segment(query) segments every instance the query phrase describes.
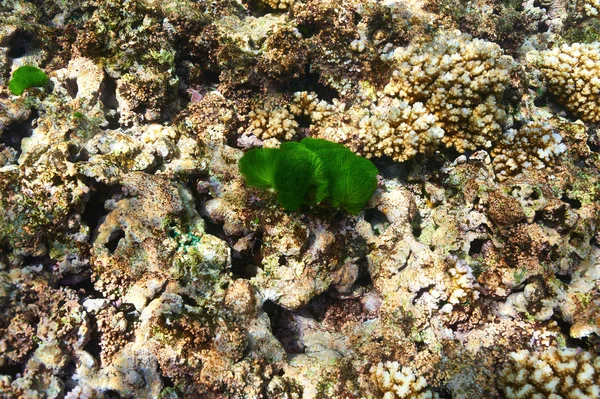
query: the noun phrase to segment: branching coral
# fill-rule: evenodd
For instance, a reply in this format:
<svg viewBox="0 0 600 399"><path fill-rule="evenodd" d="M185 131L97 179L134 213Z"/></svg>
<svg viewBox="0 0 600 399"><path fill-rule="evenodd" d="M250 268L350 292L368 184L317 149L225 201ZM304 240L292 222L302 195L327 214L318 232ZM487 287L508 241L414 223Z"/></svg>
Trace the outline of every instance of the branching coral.
<svg viewBox="0 0 600 399"><path fill-rule="evenodd" d="M445 132L441 140L446 146L455 148L460 152L480 147L490 147L492 139L501 132L501 127L505 120L505 108L501 101L503 93L508 86L512 67L509 59L503 57L501 48L496 44L477 39L472 39L468 34L455 33L438 35L432 42L419 46L415 45L404 48L397 48L393 53L385 56L395 62L396 68L390 81L385 88L385 93L405 101L412 105L422 103L427 112L435 116L436 122Z"/></svg>
<svg viewBox="0 0 600 399"><path fill-rule="evenodd" d="M288 140L292 139L298 127L298 123L294 119L293 115L285 108L281 107L273 108L268 107L264 108L257 108L249 113L250 124L246 132L264 140L272 138L276 138Z"/></svg>
<svg viewBox="0 0 600 399"><path fill-rule="evenodd" d="M600 0L586 0L584 6L585 13L589 16L598 16L600 8Z"/></svg>
<svg viewBox="0 0 600 399"><path fill-rule="evenodd" d="M533 121L518 129L510 129L505 132L500 140L492 151L494 169L499 180L504 180L510 176L518 175L524 171L534 169L538 170L551 167L555 164L558 157L565 152L567 148L562 142L562 138L559 133L555 132L550 124L537 121Z"/></svg>
<svg viewBox="0 0 600 399"><path fill-rule="evenodd" d="M384 364L382 363L372 366L370 370L372 379L380 390L384 393L383 399L399 399L403 398L412 399L423 399L438 398L437 394L434 395L427 387L427 382L424 377L416 375L412 369L408 367L400 367L399 362L391 362L389 361Z"/></svg>
<svg viewBox="0 0 600 399"><path fill-rule="evenodd" d="M499 383L508 398L561 398L575 399L596 398L600 397L600 356L594 355L589 352L568 348L550 348L541 353L524 350L510 354L510 363L501 371Z"/></svg>
<svg viewBox="0 0 600 399"><path fill-rule="evenodd" d="M547 81L549 90L554 94L562 105L586 122L596 123L600 121L600 43L595 42L590 44L583 44L577 43L570 45L566 45L541 53L540 68Z"/></svg>
<svg viewBox="0 0 600 399"><path fill-rule="evenodd" d="M418 153L429 153L433 152L444 135L443 129L438 126L436 117L427 111L421 102L410 105L406 102L386 97L377 104L370 107L368 114L359 121L359 137L364 143L364 150L368 155L379 157L384 155L392 157L395 161L402 162L412 157Z"/></svg>

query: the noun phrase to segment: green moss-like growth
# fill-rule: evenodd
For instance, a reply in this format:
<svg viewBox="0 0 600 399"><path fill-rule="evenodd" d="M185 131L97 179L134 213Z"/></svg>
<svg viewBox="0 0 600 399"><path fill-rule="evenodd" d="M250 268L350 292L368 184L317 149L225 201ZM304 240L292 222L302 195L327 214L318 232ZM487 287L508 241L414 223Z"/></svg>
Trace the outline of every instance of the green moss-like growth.
<svg viewBox="0 0 600 399"><path fill-rule="evenodd" d="M40 69L34 66L25 65L20 67L14 71L11 79L9 82L9 90L16 95L20 95L27 89L33 87L43 87L49 80L48 76Z"/></svg>
<svg viewBox="0 0 600 399"><path fill-rule="evenodd" d="M353 214L357 214L366 205L376 188L378 170L371 162L355 154L343 145L319 139L307 138L300 143L294 142L283 143L279 149L268 149L262 148L249 150L239 161L239 168L248 185L263 189L271 189L278 192L278 201L286 210L296 210L302 206L316 204L328 198L332 206L342 208Z"/></svg>

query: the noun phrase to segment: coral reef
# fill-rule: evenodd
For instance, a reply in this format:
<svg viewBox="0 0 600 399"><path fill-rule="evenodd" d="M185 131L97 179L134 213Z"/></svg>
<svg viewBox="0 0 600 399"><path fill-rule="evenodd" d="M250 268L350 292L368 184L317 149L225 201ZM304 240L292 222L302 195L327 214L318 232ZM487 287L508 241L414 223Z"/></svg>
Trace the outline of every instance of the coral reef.
<svg viewBox="0 0 600 399"><path fill-rule="evenodd" d="M268 0L175 1L169 2L110 0L71 2L14 0L0 4L0 396L4 398L131 398L334 399L416 397L491 398L545 396L598 397L598 354L600 350L600 136L598 129L598 21L595 1L474 1ZM366 157L375 165L364 179L350 168L328 170L329 198L307 189L307 204L291 212L281 208L276 192L248 184L238 167L245 154L282 153L317 139L329 140L328 146ZM48 75L48 83L14 96L8 87L12 72L25 65L36 65ZM287 188L302 189L310 174L290 179L291 170L279 176ZM347 162L325 147L316 150L325 165ZM367 186L367 194L356 196L355 186Z"/></svg>

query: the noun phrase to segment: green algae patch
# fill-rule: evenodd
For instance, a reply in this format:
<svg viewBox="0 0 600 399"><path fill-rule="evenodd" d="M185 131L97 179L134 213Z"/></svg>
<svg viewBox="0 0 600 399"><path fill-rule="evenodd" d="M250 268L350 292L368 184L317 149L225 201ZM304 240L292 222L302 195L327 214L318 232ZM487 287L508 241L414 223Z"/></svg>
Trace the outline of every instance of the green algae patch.
<svg viewBox="0 0 600 399"><path fill-rule="evenodd" d="M352 214L357 214L367 203L377 187L378 170L372 162L355 154L343 145L321 139L305 138L300 143L294 142L283 143L279 149L259 148L248 151L239 161L239 170L249 186L276 191L279 204L287 210L294 211L305 205L315 205L327 199L333 207L343 209Z"/></svg>
<svg viewBox="0 0 600 399"><path fill-rule="evenodd" d="M48 76L40 69L34 66L25 65L20 67L14 71L11 79L9 82L9 90L16 95L22 95L25 90L32 87L43 87L49 80Z"/></svg>

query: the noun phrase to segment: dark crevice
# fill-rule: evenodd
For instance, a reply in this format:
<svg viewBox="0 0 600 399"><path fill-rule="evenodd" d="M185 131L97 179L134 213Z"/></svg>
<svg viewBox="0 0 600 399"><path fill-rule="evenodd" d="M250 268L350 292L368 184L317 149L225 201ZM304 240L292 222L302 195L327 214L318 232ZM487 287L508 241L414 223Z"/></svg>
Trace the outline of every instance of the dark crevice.
<svg viewBox="0 0 600 399"><path fill-rule="evenodd" d="M100 333L98 329L95 313L88 313L88 316L90 331L91 332L89 340L83 349L91 355L97 360L101 360L101 347L99 343L100 339Z"/></svg>
<svg viewBox="0 0 600 399"><path fill-rule="evenodd" d="M118 107L118 103L116 95L116 80L111 77L105 73L101 86L102 87L101 92L99 98L100 101L106 109L116 110Z"/></svg>
<svg viewBox="0 0 600 399"><path fill-rule="evenodd" d="M87 269L84 273L77 275L69 275L63 276L61 280L58 283L59 286L66 286L80 293L80 295L86 298L103 298L103 294L95 289L94 285L91 279L91 271Z"/></svg>
<svg viewBox="0 0 600 399"><path fill-rule="evenodd" d="M109 390L104 392L103 399L121 399L121 398L120 394L116 391L112 390Z"/></svg>
<svg viewBox="0 0 600 399"><path fill-rule="evenodd" d="M573 209L580 209L582 205L581 201L580 201L577 199L573 199L566 196L561 197L561 201L568 203Z"/></svg>
<svg viewBox="0 0 600 399"><path fill-rule="evenodd" d="M577 347L586 350L588 346L585 339L572 338L570 332L571 325L565 321L563 316L560 311L557 311L550 320L555 321L564 337L566 337L566 347L572 347L570 348Z"/></svg>
<svg viewBox="0 0 600 399"><path fill-rule="evenodd" d="M482 254L481 253L484 245L488 240L486 239L474 239L470 244L469 251L469 255L474 258L475 257Z"/></svg>
<svg viewBox="0 0 600 399"><path fill-rule="evenodd" d="M218 71L208 69L202 71L202 75L205 87L206 86L218 86L220 83L220 72Z"/></svg>
<svg viewBox="0 0 600 399"><path fill-rule="evenodd" d="M0 135L0 143L4 144L9 147L13 148L17 153L17 158L21 153L21 143L23 138L32 136L33 131L32 126L33 120L37 118L38 114L36 110L32 110L30 117L26 121L13 123L7 126L4 131Z"/></svg>
<svg viewBox="0 0 600 399"><path fill-rule="evenodd" d="M38 265L42 265L43 269L49 272L53 272L56 265L56 261L52 260L48 255L44 256L25 256L23 259L23 265L26 266Z"/></svg>
<svg viewBox="0 0 600 399"><path fill-rule="evenodd" d="M8 41L8 57L15 59L23 56L28 53L33 46L34 41L34 37L31 33L20 30L17 30Z"/></svg>
<svg viewBox="0 0 600 399"><path fill-rule="evenodd" d="M97 229L102 219L108 212L105 208L105 202L122 192L122 186L117 184L117 185L110 186L104 183L98 182L91 182L87 185L92 188L89 195L89 199L86 203L82 217L83 222L93 231Z"/></svg>
<svg viewBox="0 0 600 399"><path fill-rule="evenodd" d="M67 91L67 92L72 98L76 98L78 91L78 84L76 79L74 78L67 78L65 82L65 87Z"/></svg>
<svg viewBox="0 0 600 399"><path fill-rule="evenodd" d="M416 293L415 297L412 302L413 305L426 293L428 292L436 286L433 284L432 284L422 288Z"/></svg>
<svg viewBox="0 0 600 399"><path fill-rule="evenodd" d="M359 273L357 278L355 282L355 286L362 287L372 287L373 284L371 276L368 269L368 265L366 261L364 261L359 264Z"/></svg>
<svg viewBox="0 0 600 399"><path fill-rule="evenodd" d="M316 93L319 100L324 100L330 103L335 99L339 99L340 96L338 91L319 82L320 76L318 73L310 72L310 63L307 64L305 71L304 77L291 82L288 86L293 92L302 91L312 92Z"/></svg>
<svg viewBox="0 0 600 399"><path fill-rule="evenodd" d="M310 127L311 123L311 121L310 116L302 114L303 115L296 116L295 119L299 126L299 128L305 129Z"/></svg>
<svg viewBox="0 0 600 399"><path fill-rule="evenodd" d="M21 365L6 365L1 367L0 368L0 375L5 375L10 376L13 380L17 378L20 374L21 376L23 372L23 366Z"/></svg>
<svg viewBox="0 0 600 399"><path fill-rule="evenodd" d="M299 354L305 352L305 348L300 339L300 334L299 327L296 320L297 314L280 306L269 300L268 300L262 305L270 320L271 327L274 337L280 342L287 354Z"/></svg>
<svg viewBox="0 0 600 399"><path fill-rule="evenodd" d="M125 237L125 233L120 227L119 229L112 231L109 236L107 241L104 245L109 251L112 255L115 252L121 239Z"/></svg>
<svg viewBox="0 0 600 399"><path fill-rule="evenodd" d="M182 299L183 304L192 307L198 307L198 304L195 299L186 294L180 294L180 296Z"/></svg>
<svg viewBox="0 0 600 399"><path fill-rule="evenodd" d="M164 374L160 365L158 362L157 367L157 371L158 373L161 377L163 384L164 388L175 388L175 385L172 379Z"/></svg>
<svg viewBox="0 0 600 399"><path fill-rule="evenodd" d="M241 251L232 250L232 262L231 271L234 279L240 278L245 279L249 279L257 275L258 268L262 263L262 255L261 251L263 232L258 232L254 238L251 249L245 251Z"/></svg>
<svg viewBox="0 0 600 399"><path fill-rule="evenodd" d="M557 279L563 283L567 285L569 285L571 282L572 276L568 274L558 274L557 272L556 277Z"/></svg>
<svg viewBox="0 0 600 399"><path fill-rule="evenodd" d="M382 233L389 227L390 223L384 213L375 208L365 209L365 214L364 219L371 225L373 230L376 235L378 235Z"/></svg>

